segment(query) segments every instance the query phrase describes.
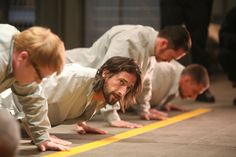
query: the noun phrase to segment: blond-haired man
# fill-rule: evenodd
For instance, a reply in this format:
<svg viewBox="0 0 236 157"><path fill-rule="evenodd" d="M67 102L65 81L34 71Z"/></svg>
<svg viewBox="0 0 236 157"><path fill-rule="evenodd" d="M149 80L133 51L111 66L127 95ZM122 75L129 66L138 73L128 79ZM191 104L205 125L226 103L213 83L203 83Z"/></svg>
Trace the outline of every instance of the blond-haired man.
<svg viewBox="0 0 236 157"><path fill-rule="evenodd" d="M62 71L64 64L64 58L65 50L64 45L60 38L48 29L41 27L32 27L24 31L20 32L13 26L6 24L0 24L0 92L10 88L18 98L20 103L26 116L26 120L33 134L33 141L39 146L43 145L44 146L42 150L51 149L65 150L65 147L61 145L51 141L49 135L45 130L50 127L50 123L47 117L42 115L47 115L47 101L46 101L42 91L37 83L40 83L43 78L48 76L55 72L58 74Z"/></svg>

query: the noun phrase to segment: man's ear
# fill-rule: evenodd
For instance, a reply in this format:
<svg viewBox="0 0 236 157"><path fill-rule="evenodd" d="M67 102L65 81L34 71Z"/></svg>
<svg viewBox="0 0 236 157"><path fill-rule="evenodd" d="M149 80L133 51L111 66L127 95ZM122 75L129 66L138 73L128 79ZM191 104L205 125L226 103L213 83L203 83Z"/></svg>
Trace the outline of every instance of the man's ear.
<svg viewBox="0 0 236 157"><path fill-rule="evenodd" d="M107 69L104 69L102 72L102 77L106 78L108 76L109 72Z"/></svg>
<svg viewBox="0 0 236 157"><path fill-rule="evenodd" d="M162 49L164 49L168 47L168 40L164 38L161 38L159 41L159 47Z"/></svg>
<svg viewBox="0 0 236 157"><path fill-rule="evenodd" d="M22 51L20 52L19 52L17 56L17 60L21 61L28 60L29 56L28 52L26 51Z"/></svg>

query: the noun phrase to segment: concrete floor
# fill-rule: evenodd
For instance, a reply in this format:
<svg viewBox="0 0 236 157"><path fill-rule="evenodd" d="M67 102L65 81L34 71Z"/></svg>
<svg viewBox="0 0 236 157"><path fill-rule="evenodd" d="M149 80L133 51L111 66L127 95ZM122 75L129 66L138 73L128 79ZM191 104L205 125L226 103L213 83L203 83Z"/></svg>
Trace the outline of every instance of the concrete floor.
<svg viewBox="0 0 236 157"><path fill-rule="evenodd" d="M212 104L203 103L199 103L187 100L176 100L176 103L183 105L191 111L200 108L204 108L211 109L211 111L197 116L150 131L103 146L80 153L81 154L76 153L71 156L92 157L133 157L131 156L139 157L143 157L147 156L152 157L236 157L236 106L233 106L233 98L236 97L236 88L232 88L231 84L224 75L215 75L212 79L211 91L216 95L216 103ZM74 121L65 122L65 123L50 130L51 133L56 135L59 137L73 142L72 148L76 148L95 141L116 135L117 134L133 130L131 129L113 128L109 127L102 119L100 115L96 115L88 124L110 131L107 135L94 135L90 134L84 135L77 135L73 128ZM60 156L58 152L52 151L43 152L38 152L35 146L31 145L27 139L21 141L18 157L33 156L44 156L49 155L57 157ZM158 121L145 121L141 120L135 115L131 113L121 114L121 117L125 120L127 120L145 125L157 122ZM177 115L185 114L180 112L171 112L170 115L174 120Z"/></svg>

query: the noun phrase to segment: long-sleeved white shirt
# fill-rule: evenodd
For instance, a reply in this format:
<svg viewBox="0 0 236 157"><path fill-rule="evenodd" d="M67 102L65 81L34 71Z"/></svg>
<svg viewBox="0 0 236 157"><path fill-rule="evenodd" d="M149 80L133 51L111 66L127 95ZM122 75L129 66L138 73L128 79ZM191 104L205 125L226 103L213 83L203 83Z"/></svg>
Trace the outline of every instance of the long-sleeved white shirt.
<svg viewBox="0 0 236 157"><path fill-rule="evenodd" d="M156 64L155 64L153 72L152 81L152 96L150 101L151 107L164 105L166 104L163 104L170 95L175 95L176 98L179 94L179 82L182 70L184 69L184 66L182 65L178 62L174 60L170 61L172 62L163 62Z"/></svg>
<svg viewBox="0 0 236 157"><path fill-rule="evenodd" d="M93 101L92 97L94 93L92 89L92 85L97 70L95 69L79 66L81 65L74 63L66 64L64 69L61 74L57 76L55 74L42 82L42 86L48 100L48 114L51 124L54 125L59 124L66 120L71 119L78 118L79 121L86 121L90 119L98 110L106 105L104 101Z"/></svg>

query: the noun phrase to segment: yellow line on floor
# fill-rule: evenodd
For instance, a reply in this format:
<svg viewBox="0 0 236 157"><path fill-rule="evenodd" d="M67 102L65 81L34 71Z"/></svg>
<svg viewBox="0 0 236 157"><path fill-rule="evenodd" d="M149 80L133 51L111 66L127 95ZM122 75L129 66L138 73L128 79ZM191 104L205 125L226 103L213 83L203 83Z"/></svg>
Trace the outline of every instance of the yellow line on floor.
<svg viewBox="0 0 236 157"><path fill-rule="evenodd" d="M44 156L45 157L66 157L81 153L89 150L104 146L121 140L128 138L151 131L155 129L167 126L171 124L172 124L200 115L210 111L210 109L201 108L177 116L169 118L169 119L149 124L140 128L129 130L131 131L124 132L111 137L110 137L100 140L86 144L72 148L68 151L62 151L54 153Z"/></svg>

